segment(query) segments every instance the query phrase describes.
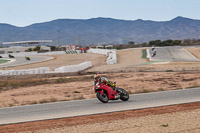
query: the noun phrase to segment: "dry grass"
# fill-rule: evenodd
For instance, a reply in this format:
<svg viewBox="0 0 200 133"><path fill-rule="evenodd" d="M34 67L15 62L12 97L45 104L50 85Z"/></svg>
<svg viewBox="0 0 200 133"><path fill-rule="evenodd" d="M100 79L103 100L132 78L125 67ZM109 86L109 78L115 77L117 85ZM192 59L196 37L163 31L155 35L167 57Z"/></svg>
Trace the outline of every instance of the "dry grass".
<svg viewBox="0 0 200 133"><path fill-rule="evenodd" d="M0 91L6 90L19 88L20 87L33 86L45 84L48 84L48 81L45 79L22 79L24 80L18 79L14 79L10 80L0 80L0 89L1 87Z"/></svg>
<svg viewBox="0 0 200 133"><path fill-rule="evenodd" d="M7 90L16 89L22 87L26 87L42 85L47 84L55 84L66 83L78 81L85 81L93 79L93 76L86 76L82 77L84 76L76 77L73 76L69 77L53 78L41 78L33 79L35 78L23 79L9 79L11 80L6 79L0 80L0 92L3 91Z"/></svg>

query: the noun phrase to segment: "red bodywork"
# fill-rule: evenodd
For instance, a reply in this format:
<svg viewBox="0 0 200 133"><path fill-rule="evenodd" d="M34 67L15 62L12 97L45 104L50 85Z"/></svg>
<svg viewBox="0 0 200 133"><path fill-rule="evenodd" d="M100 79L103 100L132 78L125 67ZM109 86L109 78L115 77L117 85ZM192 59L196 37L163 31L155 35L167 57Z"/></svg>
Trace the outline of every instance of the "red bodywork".
<svg viewBox="0 0 200 133"><path fill-rule="evenodd" d="M99 82L95 85L94 90L95 92L99 92L97 91L101 92L102 96L103 94L103 89L105 93L106 92L108 94L109 100L115 100L115 96L119 93L117 91L113 90L114 89L109 86L103 83L101 85Z"/></svg>

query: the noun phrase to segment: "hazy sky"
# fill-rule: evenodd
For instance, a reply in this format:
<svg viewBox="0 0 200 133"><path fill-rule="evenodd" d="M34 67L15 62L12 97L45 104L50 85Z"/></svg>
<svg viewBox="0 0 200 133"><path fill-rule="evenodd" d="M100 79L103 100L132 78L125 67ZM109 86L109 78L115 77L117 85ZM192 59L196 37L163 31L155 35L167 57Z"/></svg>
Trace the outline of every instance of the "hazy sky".
<svg viewBox="0 0 200 133"><path fill-rule="evenodd" d="M196 19L200 19L200 0L0 0L0 23L6 23L11 24L17 26L26 26L35 23L50 21L52 20L65 18L72 19L86 19L100 17L106 17L119 19L130 20L142 19L146 20L163 21L170 20L178 16L181 16Z"/></svg>

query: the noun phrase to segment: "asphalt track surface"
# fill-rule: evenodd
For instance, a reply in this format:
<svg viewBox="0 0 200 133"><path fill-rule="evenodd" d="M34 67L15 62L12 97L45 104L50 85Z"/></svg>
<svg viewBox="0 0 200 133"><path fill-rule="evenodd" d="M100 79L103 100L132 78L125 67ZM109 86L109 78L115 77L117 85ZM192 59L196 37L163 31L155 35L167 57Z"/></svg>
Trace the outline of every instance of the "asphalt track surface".
<svg viewBox="0 0 200 133"><path fill-rule="evenodd" d="M156 51L156 55L152 57L151 57L151 61L164 61L168 62L175 61L200 61L200 60L193 56L191 53L184 49L184 47L178 46L175 46L171 47L156 47L152 52L152 49L149 50L151 56Z"/></svg>
<svg viewBox="0 0 200 133"><path fill-rule="evenodd" d="M1 108L0 111L0 125L15 123L27 122L32 121L44 120L60 118L65 118L69 117L89 115L94 114L98 114L112 112L141 109L152 107L158 107L162 106L180 104L184 103L199 102L200 100L200 88L189 88L191 89L187 89L168 91L156 92L150 93L138 94L130 95L130 97L129 101L125 102L124 102L120 100L113 101L109 101L109 103L101 103L97 98L93 99L85 100L81 100L61 102L50 103L44 104L32 105L13 107Z"/></svg>
<svg viewBox="0 0 200 133"><path fill-rule="evenodd" d="M0 68L9 67L13 66L17 66L29 64L33 63L40 62L48 60L53 59L53 57L43 56L29 56L31 60L26 60L25 57L20 57L10 58L12 59L8 58L4 58L5 60L7 59L12 60L7 63L4 63L0 64Z"/></svg>

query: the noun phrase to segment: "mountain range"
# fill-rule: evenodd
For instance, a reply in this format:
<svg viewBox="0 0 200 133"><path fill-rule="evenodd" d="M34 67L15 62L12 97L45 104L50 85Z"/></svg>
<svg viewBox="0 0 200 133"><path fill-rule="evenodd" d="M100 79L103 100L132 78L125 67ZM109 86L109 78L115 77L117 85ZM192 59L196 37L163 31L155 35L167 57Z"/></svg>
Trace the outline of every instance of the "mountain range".
<svg viewBox="0 0 200 133"><path fill-rule="evenodd" d="M139 20L123 20L108 18L103 18L81 19L59 19L47 22L41 23L36 23L28 26L22 27L18 27L8 24L0 23L0 43L5 42L19 41L40 40L53 40L53 45L79 44L83 45L96 44L115 44L128 43L129 41L133 41L137 43L147 42L151 40L155 40L180 39L180 40L187 39L200 39L200 20L198 20L182 17L179 16L169 21L154 21L138 19Z"/></svg>

